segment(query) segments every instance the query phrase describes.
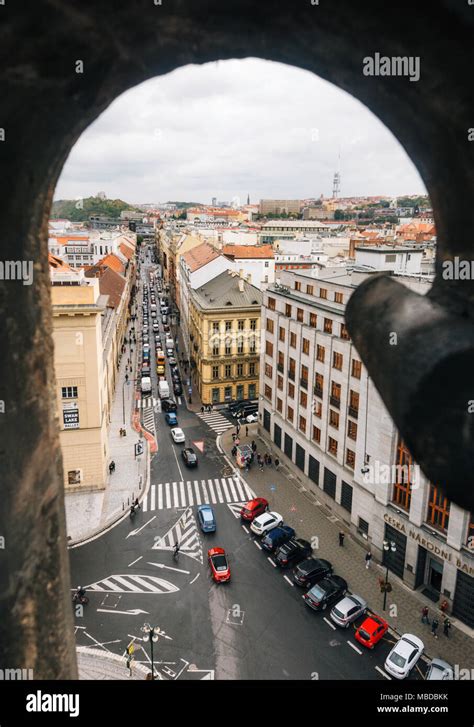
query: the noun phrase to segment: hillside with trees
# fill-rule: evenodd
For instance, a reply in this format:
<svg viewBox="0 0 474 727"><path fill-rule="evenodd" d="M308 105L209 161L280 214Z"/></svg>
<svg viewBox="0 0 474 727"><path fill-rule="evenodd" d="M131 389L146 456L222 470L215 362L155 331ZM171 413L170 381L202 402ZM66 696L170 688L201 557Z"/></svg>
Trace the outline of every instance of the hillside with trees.
<svg viewBox="0 0 474 727"><path fill-rule="evenodd" d="M72 221L87 221L91 215L100 215L113 218L118 218L123 210L130 210L139 211L138 209L123 200L117 199L104 199L97 197L91 197L78 200L57 200L53 202L51 214L51 218L56 219L60 218L68 219Z"/></svg>

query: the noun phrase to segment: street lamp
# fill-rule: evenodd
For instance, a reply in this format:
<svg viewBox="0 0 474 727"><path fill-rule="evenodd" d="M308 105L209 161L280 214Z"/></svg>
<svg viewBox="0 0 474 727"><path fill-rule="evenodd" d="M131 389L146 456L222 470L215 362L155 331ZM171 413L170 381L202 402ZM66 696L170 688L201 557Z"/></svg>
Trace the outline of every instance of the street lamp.
<svg viewBox="0 0 474 727"><path fill-rule="evenodd" d="M151 679L154 680L154 664L153 647L153 643L158 642L160 630L159 627L152 627L149 623L145 623L141 630L145 634L143 638L143 642L150 641L151 669Z"/></svg>
<svg viewBox="0 0 474 727"><path fill-rule="evenodd" d="M384 585L384 594L383 609L385 612L386 608L387 589L388 583L388 576L390 556L391 553L395 553L397 549L394 541L383 540L383 546L384 550L387 554L386 563L386 571Z"/></svg>

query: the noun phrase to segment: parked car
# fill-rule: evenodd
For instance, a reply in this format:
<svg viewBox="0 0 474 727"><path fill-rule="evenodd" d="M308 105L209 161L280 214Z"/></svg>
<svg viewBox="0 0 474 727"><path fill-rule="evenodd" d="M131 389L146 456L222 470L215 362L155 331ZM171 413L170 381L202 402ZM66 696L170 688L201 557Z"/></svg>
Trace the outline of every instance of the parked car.
<svg viewBox="0 0 474 727"><path fill-rule="evenodd" d="M213 548L208 551L208 560L211 570L212 577L216 583L229 582L231 576L228 562L224 548Z"/></svg>
<svg viewBox="0 0 474 727"><path fill-rule="evenodd" d="M454 671L452 666L447 662L437 658L435 658L430 662L426 676L426 680L454 680Z"/></svg>
<svg viewBox="0 0 474 727"><path fill-rule="evenodd" d="M197 509L198 521L201 528L202 532L207 533L212 533L216 532L216 522L213 509L210 505L206 504L198 507Z"/></svg>
<svg viewBox="0 0 474 727"><path fill-rule="evenodd" d="M293 571L293 579L296 585L309 589L315 583L332 574L333 568L330 562L326 560L309 557L305 559L296 566Z"/></svg>
<svg viewBox="0 0 474 727"><path fill-rule="evenodd" d="M252 520L250 527L251 531L255 534L261 536L268 532L270 530L280 525L283 521L283 517L279 514L275 512L266 512Z"/></svg>
<svg viewBox="0 0 474 727"><path fill-rule="evenodd" d="M250 522L254 519L268 510L269 504L267 500L263 498L254 498L245 504L242 508L240 512L240 516L242 520Z"/></svg>
<svg viewBox="0 0 474 727"><path fill-rule="evenodd" d="M168 425L175 427L178 423L176 413L172 412L167 412L165 415L165 419Z"/></svg>
<svg viewBox="0 0 474 727"><path fill-rule="evenodd" d="M174 357L174 349L169 347L166 347L166 355L169 357Z"/></svg>
<svg viewBox="0 0 474 727"><path fill-rule="evenodd" d="M258 414L254 413L256 414L249 414L246 418L246 423L249 424L258 422Z"/></svg>
<svg viewBox="0 0 474 727"><path fill-rule="evenodd" d="M141 378L146 377L151 377L151 368L148 366L142 366L140 373Z"/></svg>
<svg viewBox="0 0 474 727"><path fill-rule="evenodd" d="M356 630L354 636L359 643L369 649L373 649L375 646L383 637L388 630L389 626L385 620L374 614L370 614Z"/></svg>
<svg viewBox="0 0 474 727"><path fill-rule="evenodd" d="M169 333L170 332L170 328L169 324L164 324L163 327L163 329L165 333Z"/></svg>
<svg viewBox="0 0 474 727"><path fill-rule="evenodd" d="M331 620L336 624L342 627L346 628L355 620L366 613L367 609L367 602L360 596L354 594L350 594L345 596L342 600L335 604L330 613Z"/></svg>
<svg viewBox="0 0 474 727"><path fill-rule="evenodd" d="M178 364L177 363L176 358L175 360L174 356L170 356L168 362L171 368L176 368Z"/></svg>
<svg viewBox="0 0 474 727"><path fill-rule="evenodd" d="M182 457L185 463L189 467L197 467L198 463L198 459L196 454L192 448L185 448L182 452Z"/></svg>
<svg viewBox="0 0 474 727"><path fill-rule="evenodd" d="M153 330L154 332L158 332L159 331L159 327L158 323L154 322L153 325Z"/></svg>
<svg viewBox="0 0 474 727"><path fill-rule="evenodd" d="M403 679L409 676L411 671L423 653L424 647L424 643L416 636L408 633L402 635L390 652L385 660L384 667L387 672L392 676L398 679Z"/></svg>
<svg viewBox="0 0 474 727"><path fill-rule="evenodd" d="M174 382L173 383L173 390L175 395L177 396L181 396L182 394L182 387L180 383Z"/></svg>
<svg viewBox="0 0 474 727"><path fill-rule="evenodd" d="M292 538L295 534L294 528L284 525L271 529L262 539L262 547L266 550L272 553L274 552L282 545Z"/></svg>
<svg viewBox="0 0 474 727"><path fill-rule="evenodd" d="M336 575L331 575L313 586L308 592L303 595L303 599L308 606L314 610L325 610L327 606L341 599L345 594L347 590L347 582L342 578Z"/></svg>
<svg viewBox="0 0 474 727"><path fill-rule="evenodd" d="M176 369L171 371L171 376L173 384L176 383L182 384L181 383L181 379L178 371Z"/></svg>
<svg viewBox="0 0 474 727"><path fill-rule="evenodd" d="M311 555L312 551L311 543L301 538L293 537L286 543L279 547L275 554L275 558L277 565L283 568L290 567Z"/></svg>
<svg viewBox="0 0 474 727"><path fill-rule="evenodd" d="M175 443L184 443L185 441L185 437L184 433L182 429L178 427L174 427L176 428L171 429L171 435Z"/></svg>
<svg viewBox="0 0 474 727"><path fill-rule="evenodd" d="M177 406L175 402L171 399L163 399L161 402L163 411L166 412L176 412L177 410Z"/></svg>

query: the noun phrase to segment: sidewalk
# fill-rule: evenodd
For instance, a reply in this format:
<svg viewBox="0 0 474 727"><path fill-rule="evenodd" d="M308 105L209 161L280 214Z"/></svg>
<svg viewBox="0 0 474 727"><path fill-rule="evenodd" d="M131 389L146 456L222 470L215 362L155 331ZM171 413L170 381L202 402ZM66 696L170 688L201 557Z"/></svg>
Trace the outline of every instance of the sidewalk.
<svg viewBox="0 0 474 727"><path fill-rule="evenodd" d="M183 400L188 410L195 413L200 412L202 404L200 397L196 379L192 377L190 367L187 367L187 372L185 373L184 369L180 362L181 355L187 358L187 355L181 328L173 325L172 332L175 341L177 337L178 345L177 354L176 358L178 362L181 378L183 385ZM192 402L189 404L188 381L191 378L192 394Z"/></svg>
<svg viewBox="0 0 474 727"><path fill-rule="evenodd" d="M137 497L141 500L148 483L150 449L143 437L144 453L135 459L134 446L140 439L140 428L135 411L135 386L133 381L125 382L125 369L130 353L130 344L127 344L125 352L122 356L111 413L111 420L109 424L109 462L113 460L116 466L115 471L108 476L105 490L68 493L66 490L65 501L68 545L76 544L100 532L121 518L128 509L132 501ZM137 369L135 359L132 372L128 371L129 379L135 379ZM121 437L119 431L123 427L126 431L126 437ZM138 347L134 345L132 357L136 357Z"/></svg>
<svg viewBox="0 0 474 727"><path fill-rule="evenodd" d="M133 661L131 675L126 663L126 659L118 655L99 649L84 647L77 647L76 651L77 655L78 673L80 680L146 680L147 676L150 672L150 668L142 664L137 663Z"/></svg>
<svg viewBox="0 0 474 727"><path fill-rule="evenodd" d="M271 509L286 515L285 521L294 528L299 536L310 541L316 537L320 545L314 556L328 559L333 564L335 573L346 579L350 590L366 599L370 609L384 618L399 635L409 632L419 636L425 644L425 655L430 658L438 657L462 668L471 668L474 661L474 642L464 630L468 628L449 615L452 625L449 638L444 636L442 627L443 617L438 608L419 593L411 590L390 571L388 576L393 589L387 596L387 611L383 611L383 595L380 591L378 579L385 576L385 567L372 561L369 571L365 566L364 556L367 550L354 539L340 520L317 499L317 486L313 488L314 497L306 487L300 484L291 470L282 463L277 471L274 465L266 466L262 474L255 462L248 473L236 467L240 475L257 495L268 499ZM259 453L270 452L274 461L276 455L282 462L285 458L281 452L258 435L258 424L249 425L249 438L245 437L245 428L241 429L241 443L248 443L255 439ZM421 623L421 608L426 605L429 609L430 622L435 614L440 624L437 639L432 636L430 627ZM234 459L231 454L232 443L232 429L221 435L220 442L222 448L234 467ZM338 534L340 530L346 531L343 548L338 545Z"/></svg>

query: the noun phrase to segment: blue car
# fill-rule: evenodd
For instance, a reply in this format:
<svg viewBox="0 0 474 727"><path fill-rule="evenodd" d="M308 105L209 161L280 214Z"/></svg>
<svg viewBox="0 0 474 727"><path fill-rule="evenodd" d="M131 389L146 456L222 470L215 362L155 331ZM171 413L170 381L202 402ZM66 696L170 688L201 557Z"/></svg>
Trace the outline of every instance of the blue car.
<svg viewBox="0 0 474 727"><path fill-rule="evenodd" d="M265 535L261 542L263 548L270 552L274 552L282 545L287 542L293 537L295 536L295 532L293 528L285 525L280 526L272 529Z"/></svg>
<svg viewBox="0 0 474 727"><path fill-rule="evenodd" d="M213 510L211 506L206 504L199 506L197 511L199 523L201 530L205 533L210 533L216 531L216 523L214 514Z"/></svg>
<svg viewBox="0 0 474 727"><path fill-rule="evenodd" d="M173 426L177 426L178 422L177 418L176 413L172 412L167 412L165 416L165 419L168 425Z"/></svg>

